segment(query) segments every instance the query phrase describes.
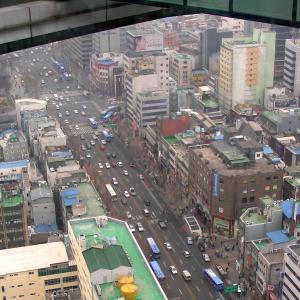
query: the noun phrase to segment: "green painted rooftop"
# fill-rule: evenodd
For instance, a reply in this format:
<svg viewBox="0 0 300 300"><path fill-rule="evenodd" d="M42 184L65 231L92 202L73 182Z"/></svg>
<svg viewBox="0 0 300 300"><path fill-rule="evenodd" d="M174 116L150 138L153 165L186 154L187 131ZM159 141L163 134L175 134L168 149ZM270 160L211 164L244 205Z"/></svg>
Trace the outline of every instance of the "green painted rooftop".
<svg viewBox="0 0 300 300"><path fill-rule="evenodd" d="M275 123L278 123L279 121L279 116L276 114L272 112L269 111L265 111L261 114L265 117L271 121Z"/></svg>
<svg viewBox="0 0 300 300"><path fill-rule="evenodd" d="M168 144L173 144L179 141L178 140L175 136L166 136L168 137L164 137L164 138Z"/></svg>
<svg viewBox="0 0 300 300"><path fill-rule="evenodd" d="M298 178L290 178L292 179L287 179L286 181L293 186L298 187L300 187L300 179Z"/></svg>
<svg viewBox="0 0 300 300"><path fill-rule="evenodd" d="M217 102L212 98L207 98L209 99L204 99L200 101L206 109L207 108L217 108L218 106Z"/></svg>
<svg viewBox="0 0 300 300"><path fill-rule="evenodd" d="M253 241L253 242L255 245L259 250L263 248L269 244L270 244L271 240L270 242L270 239L263 239L261 240Z"/></svg>
<svg viewBox="0 0 300 300"><path fill-rule="evenodd" d="M83 251L83 255L86 262L89 270L91 273L96 271L99 269L113 270L118 267L123 266L131 267L131 264L122 246L120 245L110 245L103 248L92 247L87 249Z"/></svg>
<svg viewBox="0 0 300 300"><path fill-rule="evenodd" d="M87 211L86 215L90 217L102 215L106 214L105 213L104 209L102 206L102 201L100 197L97 192L91 184L87 182L83 182L85 183L80 183L77 188L78 188L80 192L80 196L79 196L82 202L85 206Z"/></svg>
<svg viewBox="0 0 300 300"><path fill-rule="evenodd" d="M0 206L5 207L3 208L7 208L17 206L21 204L22 202L23 204L23 197L21 195L18 195L14 196L6 198L1 199L0 197Z"/></svg>
<svg viewBox="0 0 300 300"><path fill-rule="evenodd" d="M179 60L189 60L192 58L188 55L183 53L175 53L173 57Z"/></svg>
<svg viewBox="0 0 300 300"><path fill-rule="evenodd" d="M151 273L145 263L144 259L137 246L131 234L124 223L110 220L106 226L99 228L96 224L95 219L89 218L90 219L75 221L77 220L70 221L75 237L78 238L81 233L85 236L87 248L99 243L102 243L111 239L116 239L117 244L123 245L122 246L128 255L134 271L134 281L138 288L137 298L134 300L156 300L165 299ZM114 283L100 285L102 292L103 299L108 300L114 300L122 296L119 290Z"/></svg>

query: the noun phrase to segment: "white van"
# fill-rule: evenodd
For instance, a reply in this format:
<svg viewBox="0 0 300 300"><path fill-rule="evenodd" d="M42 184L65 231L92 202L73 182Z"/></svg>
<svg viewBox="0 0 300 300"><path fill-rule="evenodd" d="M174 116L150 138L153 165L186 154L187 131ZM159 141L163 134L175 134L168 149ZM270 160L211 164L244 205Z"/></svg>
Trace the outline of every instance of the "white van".
<svg viewBox="0 0 300 300"><path fill-rule="evenodd" d="M190 281L191 279L191 274L188 272L190 271L184 270L183 269L182 274L183 278L187 281Z"/></svg>

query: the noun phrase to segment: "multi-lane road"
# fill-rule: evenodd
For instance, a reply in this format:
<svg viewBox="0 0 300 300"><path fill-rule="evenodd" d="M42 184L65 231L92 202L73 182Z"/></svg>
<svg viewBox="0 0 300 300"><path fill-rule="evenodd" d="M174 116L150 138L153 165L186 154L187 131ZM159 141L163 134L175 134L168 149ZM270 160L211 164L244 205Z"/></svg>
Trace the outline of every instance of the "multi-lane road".
<svg viewBox="0 0 300 300"><path fill-rule="evenodd" d="M112 215L128 221L129 224L136 225L137 222L141 222L145 230L144 232L135 231L134 235L146 256L150 259L150 254L146 242L146 237L153 237L161 251L160 265L167 278L161 284L169 299L211 300L222 299L231 299L226 295L222 295L214 290L202 275L202 270L210 265L203 258L196 245L188 245L186 239L187 235L182 224L164 204L163 200L156 190L151 178L144 173L145 179L141 180L138 175L143 173L137 165L133 168L128 165L136 159L130 155L126 146L116 135L112 141L106 145L106 151L117 155L115 161L121 161L125 166L106 169L104 164L108 161L105 156L105 151L101 151L99 147L101 136L91 150L91 166L104 183L112 183L112 177L117 178L118 184L114 188L118 196L117 201L112 201L109 205ZM92 139L93 130L88 125L87 117L96 117L101 109L99 106L105 107L108 101L104 97L102 103L94 102L93 96L84 96L81 89L78 89L77 83L73 82L54 81L60 75L51 64L47 47L37 49L24 51L22 57L13 57L13 62L9 66L12 78L18 77L16 85L17 92L21 93L27 90L27 95L31 96L28 87L34 78L41 99L49 98L48 105L49 114L56 117L66 134L72 137L70 146L84 144ZM129 197L127 205L123 205L120 200L123 196L125 190L129 191L129 187L133 187L138 195ZM188 270L191 274L193 279L189 282L185 281L181 275L182 270ZM148 217L143 214L144 204L145 199L151 202L149 209L150 213ZM174 265L178 271L178 275L172 275L169 269L169 265ZM167 225L167 229L161 229L158 225L158 220L164 220ZM63 100L54 101L54 93L63 96ZM172 251L166 249L163 242L169 242L172 246ZM50 76L39 75L50 70L54 73ZM184 249L192 255L186 259L183 254ZM127 220L126 211L130 211L132 218ZM122 169L128 169L128 177L123 174ZM105 167L101 170L98 165L100 161ZM86 140L80 140L80 135L84 136ZM58 111L55 107L61 102ZM85 153L81 152L80 156L85 157ZM40 79L45 79L44 85ZM29 82L26 77L30 75ZM70 115L65 115L68 110ZM81 115L83 110L86 115ZM79 129L74 128L77 124ZM73 112L78 109L78 113ZM64 121L68 119L68 124ZM100 133L101 128L97 128ZM57 116L61 113L62 117Z"/></svg>

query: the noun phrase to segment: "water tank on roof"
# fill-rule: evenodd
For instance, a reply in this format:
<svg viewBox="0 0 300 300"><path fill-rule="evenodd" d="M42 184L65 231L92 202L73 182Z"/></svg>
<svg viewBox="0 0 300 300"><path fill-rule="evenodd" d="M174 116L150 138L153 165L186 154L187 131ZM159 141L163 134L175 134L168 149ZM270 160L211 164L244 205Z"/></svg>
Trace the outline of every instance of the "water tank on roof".
<svg viewBox="0 0 300 300"><path fill-rule="evenodd" d="M131 300L135 299L137 295L137 291L138 289L136 285L132 284L126 284L121 287L121 293L123 297L127 300Z"/></svg>
<svg viewBox="0 0 300 300"><path fill-rule="evenodd" d="M117 282L116 284L118 288L121 288L123 285L128 284L134 284L134 278L131 276L121 276Z"/></svg>

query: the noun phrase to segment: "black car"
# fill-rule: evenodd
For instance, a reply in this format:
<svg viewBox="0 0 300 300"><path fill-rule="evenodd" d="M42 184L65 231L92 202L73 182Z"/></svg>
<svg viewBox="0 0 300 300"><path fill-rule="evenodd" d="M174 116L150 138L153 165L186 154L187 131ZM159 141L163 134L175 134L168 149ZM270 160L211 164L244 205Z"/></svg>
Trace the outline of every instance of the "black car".
<svg viewBox="0 0 300 300"><path fill-rule="evenodd" d="M114 153L111 154L112 158L116 158L118 156Z"/></svg>
<svg viewBox="0 0 300 300"><path fill-rule="evenodd" d="M150 200L146 199L144 199L144 204L147 206L151 206L151 204Z"/></svg>
<svg viewBox="0 0 300 300"><path fill-rule="evenodd" d="M121 198L121 201L123 205L127 205L127 199L125 198Z"/></svg>

